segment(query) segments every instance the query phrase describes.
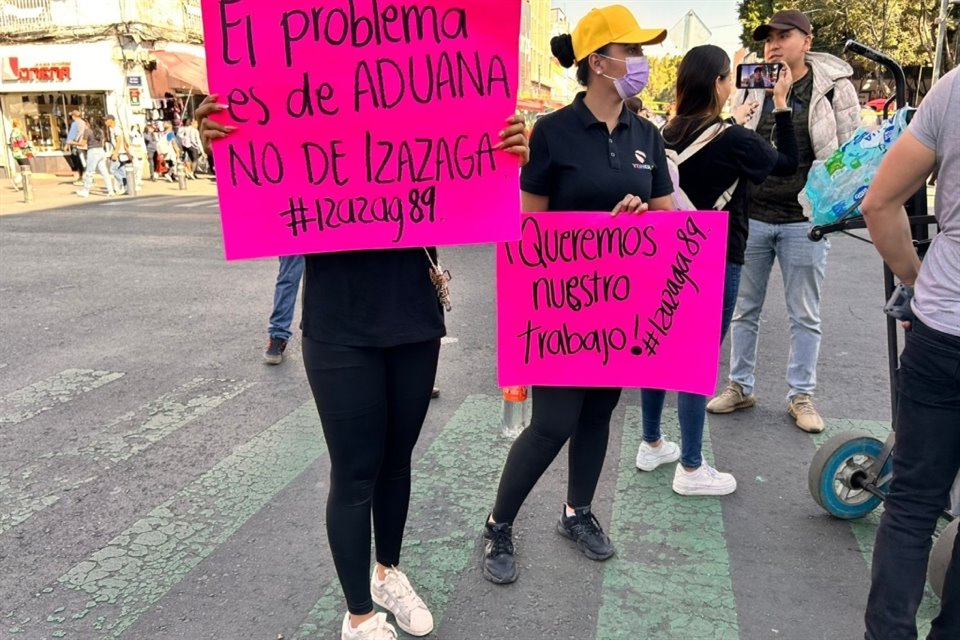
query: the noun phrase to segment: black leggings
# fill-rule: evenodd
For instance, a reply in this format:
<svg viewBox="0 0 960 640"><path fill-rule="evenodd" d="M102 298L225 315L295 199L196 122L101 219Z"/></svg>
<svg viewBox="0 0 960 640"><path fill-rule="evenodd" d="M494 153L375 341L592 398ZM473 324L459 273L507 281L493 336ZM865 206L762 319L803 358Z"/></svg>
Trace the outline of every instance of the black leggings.
<svg viewBox="0 0 960 640"><path fill-rule="evenodd" d="M411 453L417 441L428 408L439 355L440 339L388 348L359 348L323 343L304 337L302 343L305 370L316 402L331 463L330 486L326 509L326 530L337 573L351 613L359 616L373 610L370 592L370 519L372 510L377 562L390 567L398 564L410 497Z"/></svg>
<svg viewBox="0 0 960 640"><path fill-rule="evenodd" d="M529 493L569 439L567 503L573 508L588 507L592 501L606 453L611 415L619 400L622 389L609 388L535 387L533 393L533 413L530 426L522 432L511 448L501 478L496 501L492 514L495 521L501 523L512 523Z"/></svg>

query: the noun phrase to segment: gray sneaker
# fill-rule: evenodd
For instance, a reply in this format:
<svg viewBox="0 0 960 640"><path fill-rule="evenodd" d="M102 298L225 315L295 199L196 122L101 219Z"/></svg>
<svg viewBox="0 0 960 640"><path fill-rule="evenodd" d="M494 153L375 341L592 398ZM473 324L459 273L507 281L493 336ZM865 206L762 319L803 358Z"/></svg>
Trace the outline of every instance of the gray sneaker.
<svg viewBox="0 0 960 640"><path fill-rule="evenodd" d="M717 396L711 399L706 406L706 410L711 413L718 414L725 414L734 412L738 410L755 406L756 400L755 395L744 395L742 386L735 382L730 381L725 389Z"/></svg>
<svg viewBox="0 0 960 640"><path fill-rule="evenodd" d="M788 403L788 414L795 419L797 427L806 432L811 433L822 433L825 429L825 423L813 403L811 396L807 394L797 394Z"/></svg>

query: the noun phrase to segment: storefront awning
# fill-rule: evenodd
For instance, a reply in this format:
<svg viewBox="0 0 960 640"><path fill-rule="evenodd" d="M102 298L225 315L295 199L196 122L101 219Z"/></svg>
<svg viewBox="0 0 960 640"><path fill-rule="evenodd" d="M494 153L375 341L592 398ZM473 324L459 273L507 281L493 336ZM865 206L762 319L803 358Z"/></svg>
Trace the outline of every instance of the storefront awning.
<svg viewBox="0 0 960 640"><path fill-rule="evenodd" d="M150 73L151 94L155 97L163 96L167 92L191 92L205 95L209 93L206 71L205 59L186 53L176 53L168 51L152 50L151 54L157 60L157 68Z"/></svg>

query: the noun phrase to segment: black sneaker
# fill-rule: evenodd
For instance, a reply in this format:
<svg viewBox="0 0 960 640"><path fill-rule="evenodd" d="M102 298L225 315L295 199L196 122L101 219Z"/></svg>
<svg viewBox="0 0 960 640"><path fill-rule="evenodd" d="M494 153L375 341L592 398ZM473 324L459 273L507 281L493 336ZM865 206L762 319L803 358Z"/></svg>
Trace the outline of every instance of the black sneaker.
<svg viewBox="0 0 960 640"><path fill-rule="evenodd" d="M498 584L508 584L517 580L518 572L514 557L514 547L512 539L512 526L508 523L490 524L488 521L483 530L484 548L482 570L484 578L491 582Z"/></svg>
<svg viewBox="0 0 960 640"><path fill-rule="evenodd" d="M287 345L287 341L276 337L271 336L263 356L264 362L272 365L281 364L283 357L283 353Z"/></svg>
<svg viewBox="0 0 960 640"><path fill-rule="evenodd" d="M595 516L590 512L590 507L577 508L573 516L567 517L564 512L557 526L557 530L560 535L577 543L578 548L589 558L593 560L606 560L614 555L615 550L608 536L604 532Z"/></svg>

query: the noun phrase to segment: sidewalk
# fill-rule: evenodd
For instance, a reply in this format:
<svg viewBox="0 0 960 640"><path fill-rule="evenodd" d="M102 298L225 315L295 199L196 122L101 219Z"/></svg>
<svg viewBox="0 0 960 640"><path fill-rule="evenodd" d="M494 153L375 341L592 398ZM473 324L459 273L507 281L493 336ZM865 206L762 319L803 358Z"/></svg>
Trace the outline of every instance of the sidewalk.
<svg viewBox="0 0 960 640"><path fill-rule="evenodd" d="M23 203L23 192L15 190L12 181L8 179L0 181L0 216L55 209L80 204L87 201L97 202L107 199L100 176L96 176L89 198L82 198L75 193L80 187L72 186L73 176L69 177L50 174L32 174L33 202ZM147 179L143 181L140 197L122 196L117 197L132 200L152 196L217 196L216 184L210 175L200 175L197 180L188 180L186 190L180 190L177 183L160 180L153 182Z"/></svg>

